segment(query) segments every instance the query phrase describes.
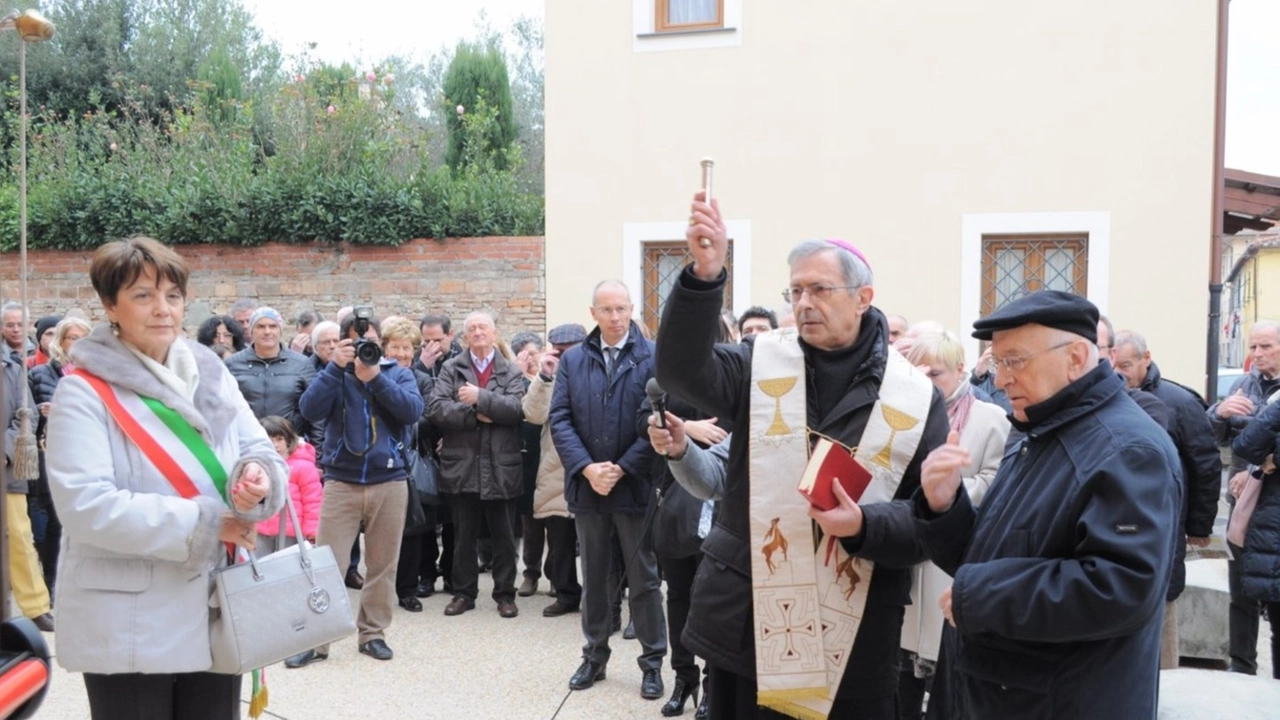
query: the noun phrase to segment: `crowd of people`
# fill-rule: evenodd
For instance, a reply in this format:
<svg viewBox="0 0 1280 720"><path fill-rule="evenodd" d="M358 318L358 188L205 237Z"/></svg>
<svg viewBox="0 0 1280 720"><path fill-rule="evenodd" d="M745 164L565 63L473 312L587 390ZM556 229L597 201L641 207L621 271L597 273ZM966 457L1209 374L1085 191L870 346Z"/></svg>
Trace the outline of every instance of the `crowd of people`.
<svg viewBox="0 0 1280 720"><path fill-rule="evenodd" d="M1142 334L1113 327L1087 299L1054 290L1027 294L974 323L983 351L971 366L956 332L877 310L871 264L859 249L839 239L806 241L793 248L781 309L754 307L736 318L724 311L726 236L719 209L697 197L690 208L689 265L674 283L656 339L634 320L630 289L616 280L601 280L590 296L591 329L577 323L509 335L490 312L473 311L457 330L447 315L379 317L370 306L344 307L332 321L307 310L290 323L273 308L243 299L185 336L186 265L175 252L145 237L109 243L96 253L90 275L110 322L94 328L79 311L29 322L22 305L3 305L5 412L12 450L22 396L35 413L42 461L39 481L18 481L7 467L9 568L16 604L46 632L57 628L60 663L84 674L95 717L223 717L240 683L207 673L207 641L182 608L205 606L191 579L229 561L222 542L267 554L300 540L276 519L287 491L299 513L302 537L333 549L359 599L357 647L371 659L393 660L388 634L397 610L421 613L425 596L447 593L446 617L477 610L480 573L492 573L492 610L508 619L548 581L547 618L580 612L584 646L567 688L583 692L605 678L615 632L639 641L640 695L651 700L666 696L661 670L668 653L676 682L660 714L718 718L1154 717L1159 668L1177 667L1177 599L1183 588L1185 549L1209 544L1221 489L1219 446L1233 446L1230 493L1242 499L1232 520L1231 670L1255 673L1258 624L1264 606L1280 656L1279 484L1272 456L1280 431L1280 323L1259 322L1250 337L1252 371L1214 406L1162 375ZM189 495L163 474L115 413L117 405L169 450L195 435L225 468L197 477ZM814 505L795 485L826 472L815 442L853 456L868 474L863 485L830 484L835 504ZM426 522L410 524L409 452L436 470L441 503L422 508ZM328 658L324 645L287 659L294 670ZM123 698L154 694L165 688L138 716ZM144 627L121 602L156 614ZM164 432L177 421L195 433ZM148 653L116 653L126 642ZM192 639L180 653L171 637Z"/></svg>

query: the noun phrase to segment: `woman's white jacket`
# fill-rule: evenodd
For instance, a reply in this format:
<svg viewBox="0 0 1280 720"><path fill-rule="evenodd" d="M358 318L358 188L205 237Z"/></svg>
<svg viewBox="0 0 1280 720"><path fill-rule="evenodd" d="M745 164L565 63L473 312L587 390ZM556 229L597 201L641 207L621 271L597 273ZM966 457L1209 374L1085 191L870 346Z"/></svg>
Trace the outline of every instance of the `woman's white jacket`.
<svg viewBox="0 0 1280 720"><path fill-rule="evenodd" d="M975 508L980 504L995 477L1004 454L1006 442L1011 426L1002 408L990 403L975 401L970 409L968 421L959 438L960 445L970 453L970 464L962 469L962 481ZM951 584L952 578L931 562L926 561L917 565L913 570L911 604L906 607L902 632L901 647L927 660L937 660L944 620L937 600Z"/></svg>
<svg viewBox="0 0 1280 720"><path fill-rule="evenodd" d="M66 670L97 673L179 673L205 671L211 667L208 602L212 585L211 572L227 563L225 546L219 541L220 515L229 508L225 499L206 495L186 500L124 434L93 389L80 377L69 375L58 384L48 422L47 463L51 493L64 528L57 578L57 658ZM117 388L156 398L185 418L204 437L228 471L228 493L246 461L258 462L267 471L271 491L262 504L238 517L253 522L268 519L281 509L289 471L239 392L238 385L217 356L204 347L184 339L195 359L200 381L190 402L164 384L103 324L71 349L71 362Z"/></svg>

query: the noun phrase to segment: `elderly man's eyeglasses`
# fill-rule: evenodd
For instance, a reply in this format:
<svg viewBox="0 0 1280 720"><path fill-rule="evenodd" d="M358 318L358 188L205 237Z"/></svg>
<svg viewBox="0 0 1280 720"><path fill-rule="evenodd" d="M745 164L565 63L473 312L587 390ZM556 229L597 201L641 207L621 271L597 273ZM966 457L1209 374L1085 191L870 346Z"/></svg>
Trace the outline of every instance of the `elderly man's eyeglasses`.
<svg viewBox="0 0 1280 720"><path fill-rule="evenodd" d="M1010 356L999 358L992 356L991 361L997 368L1002 368L1008 372L1018 372L1025 368L1026 364L1035 356L1065 347L1075 341L1065 341L1052 346L1026 355L1018 356Z"/></svg>
<svg viewBox="0 0 1280 720"><path fill-rule="evenodd" d="M812 301L824 301L829 298L834 290L851 289L856 289L862 286L857 285L837 286L814 285L809 287L793 286L782 291L782 296L785 302L790 303L799 302L806 292Z"/></svg>

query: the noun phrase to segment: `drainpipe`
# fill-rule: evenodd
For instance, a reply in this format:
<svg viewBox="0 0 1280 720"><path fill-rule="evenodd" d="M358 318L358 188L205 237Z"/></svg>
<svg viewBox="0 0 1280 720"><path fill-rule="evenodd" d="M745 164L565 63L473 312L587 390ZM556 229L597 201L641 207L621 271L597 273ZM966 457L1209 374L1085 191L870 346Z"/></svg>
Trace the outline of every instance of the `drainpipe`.
<svg viewBox="0 0 1280 720"><path fill-rule="evenodd" d="M1211 254L1211 274L1209 290L1208 339L1207 347L1205 399L1211 403L1216 401L1220 345L1221 303L1222 289L1222 248L1224 229L1225 182L1224 162L1228 35L1229 0L1218 0L1218 33L1216 65L1212 213L1210 250Z"/></svg>

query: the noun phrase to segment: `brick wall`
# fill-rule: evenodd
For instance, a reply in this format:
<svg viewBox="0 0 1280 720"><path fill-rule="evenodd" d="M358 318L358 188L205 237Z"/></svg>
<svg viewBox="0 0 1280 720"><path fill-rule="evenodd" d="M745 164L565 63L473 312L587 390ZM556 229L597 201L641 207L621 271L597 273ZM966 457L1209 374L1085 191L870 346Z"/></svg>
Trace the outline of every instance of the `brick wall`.
<svg viewBox="0 0 1280 720"><path fill-rule="evenodd" d="M443 312L459 323L471 311L486 310L495 314L501 334L506 338L520 330L544 331L545 319L544 240L540 237L493 237L411 241L398 247L275 243L253 248L214 244L176 247L191 266L186 323L191 331L208 315L225 312L234 301L244 296L275 308L290 322L303 309L316 309L330 320L343 305L371 303L379 316L398 314L416 318L427 312ZM103 317L102 307L87 278L92 251L40 251L28 252L28 296L32 318L65 312L78 306L96 320ZM19 299L18 252L0 254L0 293L6 301Z"/></svg>

